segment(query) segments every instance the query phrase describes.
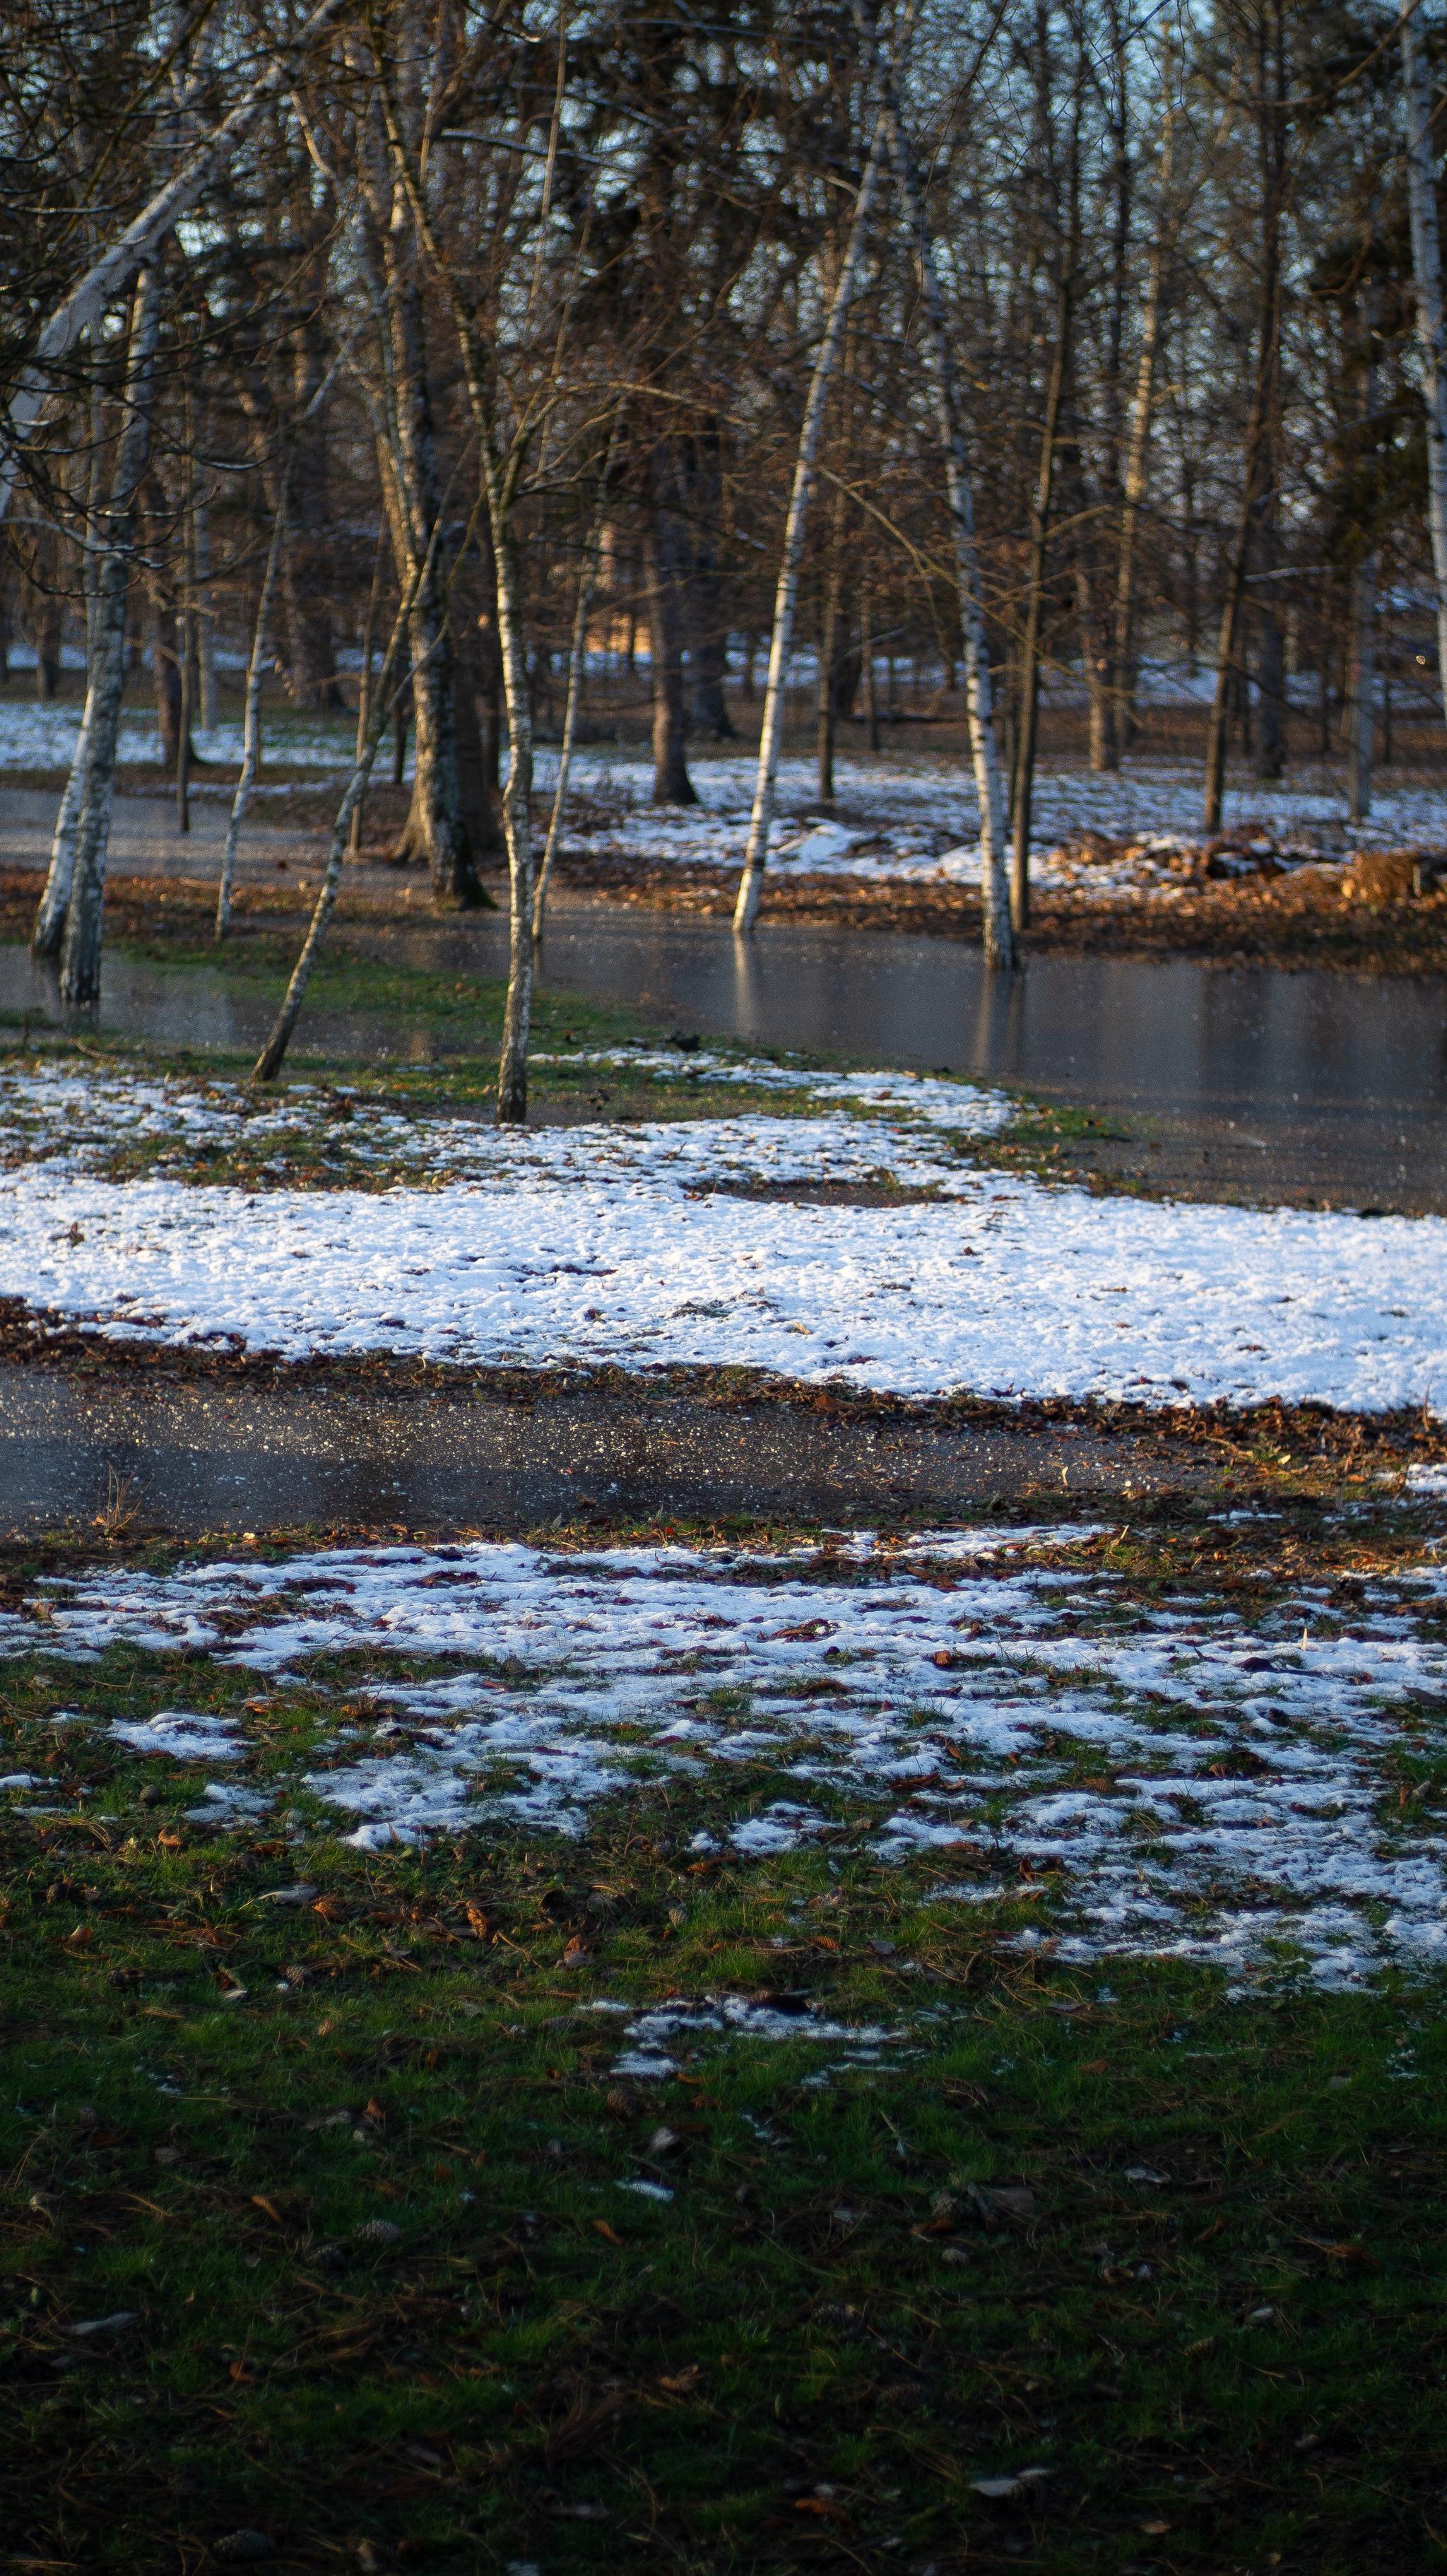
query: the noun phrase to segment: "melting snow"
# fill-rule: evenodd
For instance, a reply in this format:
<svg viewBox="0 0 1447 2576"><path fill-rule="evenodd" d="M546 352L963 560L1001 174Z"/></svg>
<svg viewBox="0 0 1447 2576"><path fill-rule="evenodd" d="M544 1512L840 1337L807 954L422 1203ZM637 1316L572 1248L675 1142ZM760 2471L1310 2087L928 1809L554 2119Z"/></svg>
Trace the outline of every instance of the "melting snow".
<svg viewBox="0 0 1447 2576"><path fill-rule="evenodd" d="M1292 1598L1252 1625L1214 1599L1143 1609L1096 1558L1090 1533L955 1533L949 1555L927 1533L903 1548L869 1541L807 1557L649 1546L560 1559L520 1544L334 1550L274 1564L206 1563L165 1576L103 1567L48 1590L56 1608L41 1632L16 1613L0 1616L0 1652L96 1659L118 1640L161 1652L183 1641L274 1682L325 1655L438 1659L436 1676L386 1686L390 1716L369 1747L348 1730L304 1783L366 1847L479 1825L579 1832L594 1801L645 1773L710 1778L727 1803L731 1777L762 1761L795 1792L736 1812L730 1836L742 1855L837 1830L838 1801L873 1801L847 1828L887 1857L928 1848L960 1857L959 1896L1026 1891L1067 1958L1143 1952L1243 1965L1274 1953L1305 1957L1323 1984L1355 1981L1388 1961L1419 1966L1447 1959L1447 1888L1437 1816L1400 1810L1388 1761L1404 1743L1436 1743L1447 1689L1446 1573L1433 1562L1371 1581L1342 1631L1318 1594ZM125 1742L203 1760L245 1735L245 1721L163 1713L163 1725L116 1728Z"/></svg>
<svg viewBox="0 0 1447 2576"><path fill-rule="evenodd" d="M1441 1220L1166 1203L1107 1197L971 1167L966 1140L1001 1124L1009 1104L961 1083L881 1075L818 1077L766 1066L762 1075L797 1089L806 1079L820 1106L798 1117L748 1115L612 1127L497 1131L462 1121L358 1116L360 1154L411 1160L429 1185L245 1192L161 1176L113 1183L91 1167L114 1140L140 1132L234 1135L238 1101L215 1090L20 1075L0 1089L13 1166L0 1179L0 1291L126 1336L174 1342L228 1340L292 1357L383 1349L480 1364L736 1365L924 1397L970 1388L995 1394L1308 1401L1368 1410L1425 1404L1447 1383L1447 1229ZM930 1191L931 1203L804 1206L740 1195L759 1182L784 1190L826 1183ZM261 1114L279 1133L320 1117L326 1103L308 1090ZM756 1079L754 1067L723 1066L720 1080ZM15 1160L51 1142L51 1160Z"/></svg>

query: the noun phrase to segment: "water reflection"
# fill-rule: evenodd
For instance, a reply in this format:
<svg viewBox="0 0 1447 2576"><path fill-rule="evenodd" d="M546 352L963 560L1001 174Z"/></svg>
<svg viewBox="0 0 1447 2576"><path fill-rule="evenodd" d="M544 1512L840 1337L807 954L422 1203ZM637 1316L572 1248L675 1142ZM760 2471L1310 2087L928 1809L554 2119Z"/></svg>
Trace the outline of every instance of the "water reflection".
<svg viewBox="0 0 1447 2576"><path fill-rule="evenodd" d="M775 1045L843 1052L870 1061L952 1069L1111 1107L1248 1125L1262 1133L1350 1132L1357 1150L1378 1140L1396 1168L1404 1151L1442 1156L1447 1095L1447 1035L1440 982L1249 969L1217 970L1182 961L1038 958L1020 978L988 977L975 951L960 942L781 924L739 941L725 923L646 913L566 894L550 916L542 980L560 992L644 1006L668 1025ZM169 970L114 955L107 960L100 1026L173 1044L244 1050L262 1040L274 1005L238 992L210 967ZM506 973L507 925L501 914L376 933L375 953L454 973L497 979ZM412 1058L470 1049L467 1032L357 1012L304 1016L297 1049ZM53 970L36 967L23 948L0 949L0 1013L57 1018Z"/></svg>

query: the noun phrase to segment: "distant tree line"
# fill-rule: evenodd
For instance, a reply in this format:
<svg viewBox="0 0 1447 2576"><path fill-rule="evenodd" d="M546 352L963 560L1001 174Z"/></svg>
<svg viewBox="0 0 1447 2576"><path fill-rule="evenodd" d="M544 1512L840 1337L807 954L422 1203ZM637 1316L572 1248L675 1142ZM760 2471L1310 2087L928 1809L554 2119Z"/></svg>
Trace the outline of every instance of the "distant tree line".
<svg viewBox="0 0 1447 2576"><path fill-rule="evenodd" d="M1138 735L1143 661L1162 658L1213 680L1202 819L1218 823L1228 743L1265 779L1283 770L1288 671L1314 671L1346 720L1357 808L1370 798L1380 602L1410 596L1439 634L1447 585L1447 401L1438 252L1445 36L1439 10L1312 0L1210 0L1198 10L1093 0L749 0L729 9L467 0L166 0L13 0L0 62L0 375L5 401L0 617L32 644L39 694L58 688L63 632L86 646L87 710L37 933L75 1000L95 992L117 709L139 648L153 673L161 740L184 797L195 731L277 666L297 706L360 715L347 837L372 765L409 726L416 758L403 853L426 863L439 905L477 904L489 865L509 865L517 991L503 1104L522 1100L535 873L528 808L533 726L577 710L586 637L636 638L648 653L656 800L690 802L689 739L731 736L730 647L763 691L771 641L808 646L817 672L820 798L830 798L836 726L877 719L875 663L883 651L966 679L981 809L997 797L993 953L1007 963L1028 916L1030 807L1041 681L1068 669L1087 695L1091 766L1112 771ZM1447 656L1424 646L1415 681L1425 698Z"/></svg>

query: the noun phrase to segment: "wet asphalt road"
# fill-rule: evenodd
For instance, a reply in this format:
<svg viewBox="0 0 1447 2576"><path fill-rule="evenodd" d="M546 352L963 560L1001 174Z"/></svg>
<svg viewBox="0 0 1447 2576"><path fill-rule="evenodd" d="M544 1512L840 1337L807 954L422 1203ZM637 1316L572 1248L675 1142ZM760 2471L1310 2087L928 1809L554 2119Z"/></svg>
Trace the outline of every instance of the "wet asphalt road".
<svg viewBox="0 0 1447 2576"><path fill-rule="evenodd" d="M835 1421L771 1402L740 1413L681 1395L567 1393L519 1405L480 1395L199 1380L164 1385L124 1370L107 1379L15 1364L0 1371L0 1525L18 1533L92 1523L119 1477L145 1525L181 1535L309 1526L523 1530L591 1511L600 1521L780 1514L807 1519L927 1512L968 1513L1034 1493L1133 1496L1209 1485L1216 1473L1207 1451L1171 1437L1022 1424L959 1428L916 1422Z"/></svg>

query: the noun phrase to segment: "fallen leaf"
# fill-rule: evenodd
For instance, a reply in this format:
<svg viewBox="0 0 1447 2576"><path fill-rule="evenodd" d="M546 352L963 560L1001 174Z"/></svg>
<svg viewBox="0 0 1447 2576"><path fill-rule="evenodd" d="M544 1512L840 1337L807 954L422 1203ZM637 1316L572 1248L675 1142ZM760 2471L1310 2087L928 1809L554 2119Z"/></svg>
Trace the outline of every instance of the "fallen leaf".
<svg viewBox="0 0 1447 2576"><path fill-rule="evenodd" d="M365 2112L367 2117L380 2125L385 2123L386 2112L373 2096L368 2101L365 2107Z"/></svg>
<svg viewBox="0 0 1447 2576"><path fill-rule="evenodd" d="M1361 2263L1375 2266L1378 2259L1359 2244L1347 2242L1334 2242L1303 2236L1297 2241L1333 2259Z"/></svg>
<svg viewBox="0 0 1447 2576"><path fill-rule="evenodd" d="M252 2375L247 2372L240 2361L234 2361L229 2366L229 2375L235 2383L247 2385L254 2384Z"/></svg>
<svg viewBox="0 0 1447 2576"><path fill-rule="evenodd" d="M657 2384L663 2389L672 2393L686 2394L691 2392L703 2375L701 2367L697 2365L690 2365L675 2375L660 2377Z"/></svg>
<svg viewBox="0 0 1447 2576"><path fill-rule="evenodd" d="M624 2243L622 2236L604 2219L596 2218L592 2221L593 2229L607 2241L616 2247L622 2247Z"/></svg>
<svg viewBox="0 0 1447 2576"><path fill-rule="evenodd" d="M1077 2071L1081 2073L1092 2076L1101 2075L1109 2071L1110 2060L1102 2057L1086 2062Z"/></svg>
<svg viewBox="0 0 1447 2576"><path fill-rule="evenodd" d="M284 2225L281 2214L272 2201L264 2195L252 2194L252 2204L258 2208L277 2225Z"/></svg>
<svg viewBox="0 0 1447 2576"><path fill-rule="evenodd" d="M452 2167L442 2163L434 2165L433 2179L439 2181L451 2178Z"/></svg>
<svg viewBox="0 0 1447 2576"><path fill-rule="evenodd" d="M1171 2526L1166 2520L1154 2520L1143 2523L1140 2527L1144 2535L1154 2537L1164 2536L1170 2531Z"/></svg>
<svg viewBox="0 0 1447 2576"><path fill-rule="evenodd" d="M568 1943L563 1954L563 1965L573 1966L582 1964L590 1956L586 1942L575 1936Z"/></svg>
<svg viewBox="0 0 1447 2576"><path fill-rule="evenodd" d="M794 2510L844 2522L850 2520L847 2511L832 2501L816 2497L807 2497L794 2500Z"/></svg>
<svg viewBox="0 0 1447 2576"><path fill-rule="evenodd" d="M183 1839L180 1834L172 1831L161 1831L157 1837L157 1843L161 1849L169 1851L180 1851L183 1847Z"/></svg>

